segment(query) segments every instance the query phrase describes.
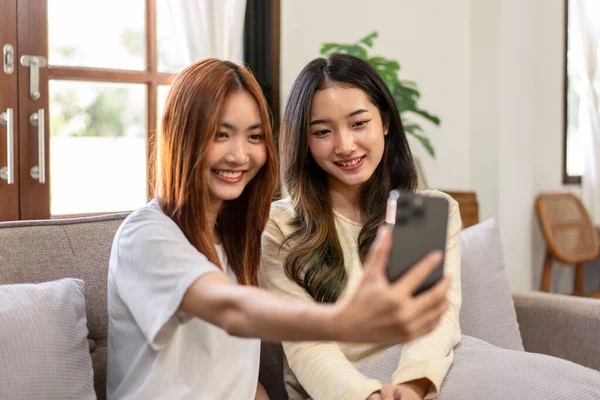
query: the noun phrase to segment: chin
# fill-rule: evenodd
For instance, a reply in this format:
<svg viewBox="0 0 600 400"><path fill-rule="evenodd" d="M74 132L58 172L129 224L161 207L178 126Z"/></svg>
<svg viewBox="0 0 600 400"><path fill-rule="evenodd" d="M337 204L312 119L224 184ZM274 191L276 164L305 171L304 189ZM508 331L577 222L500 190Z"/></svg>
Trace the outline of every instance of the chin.
<svg viewBox="0 0 600 400"><path fill-rule="evenodd" d="M335 178L344 185L351 187L359 186L365 183L369 180L370 177L364 176L359 176L353 177L349 180L348 177L341 177L339 176Z"/></svg>
<svg viewBox="0 0 600 400"><path fill-rule="evenodd" d="M216 195L220 200L225 201L229 201L234 200L240 197L242 193L242 191L234 191L236 192L230 191L225 191L227 192L217 193Z"/></svg>

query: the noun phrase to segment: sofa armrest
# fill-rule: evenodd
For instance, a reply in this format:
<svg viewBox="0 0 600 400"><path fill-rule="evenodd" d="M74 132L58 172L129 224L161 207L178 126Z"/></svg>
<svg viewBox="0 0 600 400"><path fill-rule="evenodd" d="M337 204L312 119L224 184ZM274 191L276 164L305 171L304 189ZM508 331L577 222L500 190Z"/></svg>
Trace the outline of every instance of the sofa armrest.
<svg viewBox="0 0 600 400"><path fill-rule="evenodd" d="M600 346L598 345L600 337L600 300L539 292L513 293L516 311L525 350L529 352L540 353L565 359L585 366L600 371Z"/></svg>

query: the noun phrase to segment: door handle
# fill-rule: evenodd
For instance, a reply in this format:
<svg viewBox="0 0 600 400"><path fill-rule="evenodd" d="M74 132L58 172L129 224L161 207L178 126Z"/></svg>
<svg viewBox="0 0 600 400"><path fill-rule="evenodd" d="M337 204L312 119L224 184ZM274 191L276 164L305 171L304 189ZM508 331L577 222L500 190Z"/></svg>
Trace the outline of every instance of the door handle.
<svg viewBox="0 0 600 400"><path fill-rule="evenodd" d="M37 110L39 111L30 115L29 121L32 126L37 126L38 136L38 165L31 168L30 172L30 176L34 179L38 180L40 184L45 184L45 129L44 108Z"/></svg>
<svg viewBox="0 0 600 400"><path fill-rule="evenodd" d="M6 180L8 184L14 184L14 129L13 108L7 108L7 111L1 114L0 115L0 125L4 125L7 126L7 166L0 168L0 179Z"/></svg>
<svg viewBox="0 0 600 400"><path fill-rule="evenodd" d="M39 69L46 66L46 58L39 56L27 55L23 55L20 60L22 66L30 68L30 98L33 100L37 100L40 98L39 79Z"/></svg>
<svg viewBox="0 0 600 400"><path fill-rule="evenodd" d="M10 44L5 44L3 48L3 70L5 74L12 74L14 71L14 47Z"/></svg>

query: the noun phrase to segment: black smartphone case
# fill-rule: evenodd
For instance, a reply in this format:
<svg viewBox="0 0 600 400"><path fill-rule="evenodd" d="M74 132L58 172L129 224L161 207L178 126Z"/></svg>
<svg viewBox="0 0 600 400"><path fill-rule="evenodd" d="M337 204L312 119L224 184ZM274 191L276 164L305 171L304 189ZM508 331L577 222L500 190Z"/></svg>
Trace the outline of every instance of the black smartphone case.
<svg viewBox="0 0 600 400"><path fill-rule="evenodd" d="M401 192L397 201L396 220L393 230L393 243L387 270L388 279L393 282L401 277L416 263L432 251L439 250L445 253L449 204L445 198L406 192ZM441 263L414 293L416 295L434 286L443 276L444 257Z"/></svg>

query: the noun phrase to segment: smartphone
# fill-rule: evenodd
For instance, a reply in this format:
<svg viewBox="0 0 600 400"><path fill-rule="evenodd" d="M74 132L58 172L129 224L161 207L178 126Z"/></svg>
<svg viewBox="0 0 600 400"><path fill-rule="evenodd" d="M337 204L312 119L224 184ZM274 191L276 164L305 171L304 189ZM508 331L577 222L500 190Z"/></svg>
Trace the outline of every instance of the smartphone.
<svg viewBox="0 0 600 400"><path fill-rule="evenodd" d="M392 190L388 199L386 217L386 223L392 226L393 236L392 249L386 271L388 279L392 282L398 280L415 264L432 251L439 250L444 254L446 245L448 215L449 211L449 203L446 199L441 197L421 195L413 192L406 191ZM444 257L439 265L413 294L415 295L424 292L436 284L443 276Z"/></svg>

